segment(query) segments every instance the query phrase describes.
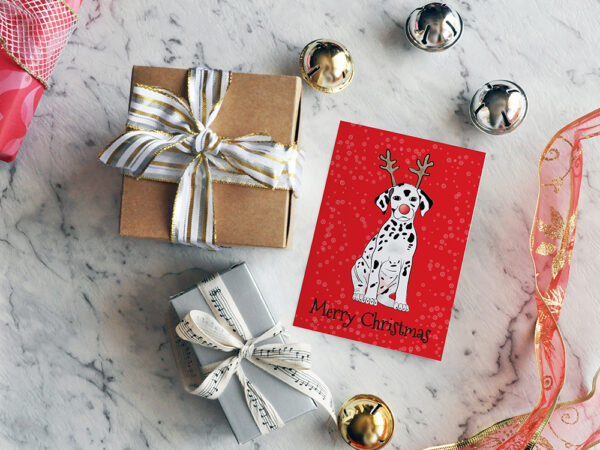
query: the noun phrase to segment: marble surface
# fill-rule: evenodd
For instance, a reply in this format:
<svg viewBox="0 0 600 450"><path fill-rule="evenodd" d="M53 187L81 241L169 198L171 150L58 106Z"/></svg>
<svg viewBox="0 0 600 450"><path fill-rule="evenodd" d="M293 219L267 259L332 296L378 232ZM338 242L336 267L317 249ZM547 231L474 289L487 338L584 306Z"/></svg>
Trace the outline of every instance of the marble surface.
<svg viewBox="0 0 600 450"><path fill-rule="evenodd" d="M294 336L315 346L314 367L331 387L338 404L360 391L378 394L391 404L398 423L391 448L413 449L463 438L494 422L529 410L539 395L532 341L535 313L528 239L537 192L535 170L540 152L556 129L600 105L597 29L600 3L590 0L580 0L575 7L559 0L519 2L456 1L465 21L465 33L454 49L431 55L412 48L404 37L403 25L410 11L421 4L415 1L310 2L183 0L165 2L84 0L79 27L65 49L15 164L0 166L0 448L236 448L236 443L217 404L183 393L162 326L167 299L205 273L244 260L249 263L276 316L291 326L339 119L485 151L488 155L443 359L438 362L295 328ZM97 162L96 153L122 130L125 121L131 64L212 67L254 72L297 74L297 54L309 40L330 36L348 45L357 63L354 83L342 93L329 96L305 88L303 103L303 145L308 154L306 189L297 206L292 249L233 249L217 254L161 243L118 237L120 175ZM600 191L599 142L589 141L587 147L579 225L570 286L561 322L568 350L568 379L560 399L567 400L584 394L600 364L598 314L600 223L597 195ZM485 136L468 123L467 110L471 95L484 81L509 78L523 86L530 100L530 113L521 127L509 136ZM247 444L243 449L345 449L321 411L306 415L280 431Z"/></svg>

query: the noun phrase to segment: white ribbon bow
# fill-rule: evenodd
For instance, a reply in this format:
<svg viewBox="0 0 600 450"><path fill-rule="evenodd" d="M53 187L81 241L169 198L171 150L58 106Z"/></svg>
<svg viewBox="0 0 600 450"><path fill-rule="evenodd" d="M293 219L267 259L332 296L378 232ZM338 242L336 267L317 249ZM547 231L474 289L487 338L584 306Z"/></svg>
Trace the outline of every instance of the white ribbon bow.
<svg viewBox="0 0 600 450"><path fill-rule="evenodd" d="M210 372L196 388L186 388L191 393L210 399L217 399L227 386L232 376L236 374L244 390L246 402L261 433L265 434L284 425L278 413L271 404L246 376L242 368L241 361L245 359L285 383L308 396L324 407L335 421L331 392L323 381L310 370L310 347L306 344L270 344L258 345L263 341L283 333L283 327L278 323L269 330L257 337L253 338L222 279L218 275L197 285L214 315L193 309L176 327L176 333L183 340L196 344L226 352L238 351L236 354L203 370Z"/></svg>
<svg viewBox="0 0 600 450"><path fill-rule="evenodd" d="M214 217L212 187L213 180L231 183L291 190L298 196L301 185L303 152L295 146L287 146L273 141L270 136L263 134L248 135L232 139L219 137L210 127L216 118L232 77L231 72L194 68L188 71L188 101L164 89L140 85L133 86L127 125L128 131L119 137L100 153L99 159L106 164L122 169L124 174L146 179L179 183L173 210L171 241L213 250L220 249L215 243Z"/></svg>

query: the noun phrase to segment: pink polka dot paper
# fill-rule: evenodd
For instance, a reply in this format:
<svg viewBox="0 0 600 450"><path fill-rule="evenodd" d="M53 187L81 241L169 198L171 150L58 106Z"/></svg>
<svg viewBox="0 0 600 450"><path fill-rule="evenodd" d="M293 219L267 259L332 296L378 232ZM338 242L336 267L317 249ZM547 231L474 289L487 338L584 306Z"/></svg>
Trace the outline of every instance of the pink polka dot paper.
<svg viewBox="0 0 600 450"><path fill-rule="evenodd" d="M294 325L300 327L430 358L441 360L484 160L484 153L345 122L341 122L337 137L296 314ZM421 179L420 191L416 189L417 175L408 171L409 167L417 168L417 159L422 163L426 154L434 164ZM389 149L398 169L393 173L398 187L392 189L390 174L381 168L385 163L378 157Z"/></svg>

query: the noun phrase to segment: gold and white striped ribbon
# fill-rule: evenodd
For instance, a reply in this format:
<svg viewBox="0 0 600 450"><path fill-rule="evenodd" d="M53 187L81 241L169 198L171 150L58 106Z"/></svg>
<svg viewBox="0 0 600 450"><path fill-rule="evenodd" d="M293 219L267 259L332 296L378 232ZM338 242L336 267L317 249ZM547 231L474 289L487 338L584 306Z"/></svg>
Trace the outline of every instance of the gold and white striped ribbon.
<svg viewBox="0 0 600 450"><path fill-rule="evenodd" d="M246 402L261 433L265 434L283 426L283 421L271 403L245 375L240 360L245 359L295 389L308 396L325 408L332 418L336 420L331 392L322 380L310 370L311 366L310 346L302 343L257 345L268 339L284 333L283 327L278 323L258 337L253 338L224 282L218 274L198 284L198 288L212 311L213 315L197 310L191 310L176 327L176 333L182 340L224 352L238 352L234 355L203 370L207 374L197 386L185 386L190 393L210 399L216 399L222 394L234 374L238 377L245 394Z"/></svg>
<svg viewBox="0 0 600 450"><path fill-rule="evenodd" d="M270 136L263 134L248 135L231 139L218 137L210 128L218 114L232 77L230 72L209 69L191 68L188 73L188 100L184 99L165 89L138 84L134 86L130 102L127 126L128 131L119 137L100 153L99 159L107 165L120 168L125 175L152 180L179 183L173 211L170 241L216 250L212 193L212 181L219 181L254 186L293 190L296 196L300 193L304 152L295 146L287 146L274 141Z"/></svg>

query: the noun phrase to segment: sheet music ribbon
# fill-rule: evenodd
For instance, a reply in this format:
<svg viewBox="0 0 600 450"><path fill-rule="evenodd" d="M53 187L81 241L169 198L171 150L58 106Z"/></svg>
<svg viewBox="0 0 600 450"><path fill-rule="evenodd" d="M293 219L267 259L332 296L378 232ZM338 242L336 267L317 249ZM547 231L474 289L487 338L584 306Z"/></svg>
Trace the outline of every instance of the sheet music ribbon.
<svg viewBox="0 0 600 450"><path fill-rule="evenodd" d="M200 384L196 388L186 387L190 393L209 399L216 399L224 391L233 375L236 375L244 390L247 405L261 433L265 434L285 425L280 416L268 400L245 375L241 362L243 358L295 389L308 396L325 408L332 418L336 420L331 393L323 381L310 370L311 364L310 345L299 343L274 343L260 345L263 341L284 333L282 325L278 323L258 337L252 336L225 284L218 274L211 278L198 284L198 288L212 311L213 315L197 310L191 310L176 327L176 333L182 340L225 352L236 352L232 356L203 370L208 373Z"/></svg>
<svg viewBox="0 0 600 450"><path fill-rule="evenodd" d="M275 189L289 189L299 196L304 153L294 145L286 145L273 141L270 135L258 133L234 138L224 138L216 134L210 127L217 117L233 75L226 71L193 68L188 71L188 98L184 99L167 90L138 84L133 86L128 115L127 132L120 136L98 155L99 159L107 165L120 168L124 174L144 179L174 183L178 184L172 215L171 241L217 251L212 186L213 181Z"/></svg>

